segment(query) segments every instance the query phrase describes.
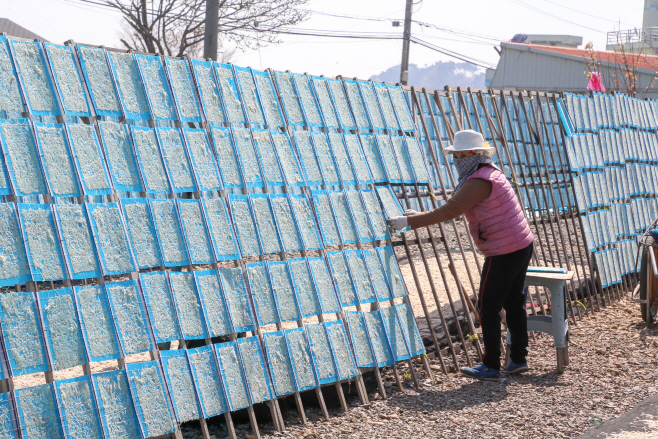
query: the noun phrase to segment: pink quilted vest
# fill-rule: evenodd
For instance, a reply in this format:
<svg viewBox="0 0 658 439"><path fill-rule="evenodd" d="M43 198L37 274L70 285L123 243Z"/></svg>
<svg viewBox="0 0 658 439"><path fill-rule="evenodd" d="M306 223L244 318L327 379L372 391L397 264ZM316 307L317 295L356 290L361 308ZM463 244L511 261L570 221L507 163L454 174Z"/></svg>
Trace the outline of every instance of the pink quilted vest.
<svg viewBox="0 0 658 439"><path fill-rule="evenodd" d="M525 214L518 201L515 193L511 185L503 173L491 166L482 166L467 178L479 178L490 181L492 185L491 195L485 200L477 204L465 212L469 227L470 233L478 249L486 256L492 256L506 254L525 248L535 239L526 220Z"/></svg>

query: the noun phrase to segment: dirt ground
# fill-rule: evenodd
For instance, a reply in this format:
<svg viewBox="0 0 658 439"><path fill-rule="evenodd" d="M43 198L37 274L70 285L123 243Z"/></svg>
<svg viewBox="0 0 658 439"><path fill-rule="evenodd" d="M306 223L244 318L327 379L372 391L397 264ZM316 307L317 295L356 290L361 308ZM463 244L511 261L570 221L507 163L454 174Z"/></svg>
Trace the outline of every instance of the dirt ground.
<svg viewBox="0 0 658 439"><path fill-rule="evenodd" d="M331 411L329 421L323 420L315 409L308 409L309 423L305 426L298 424L295 412L286 420L288 430L268 437L307 438L406 438L410 437L447 438L560 438L575 437L593 426L617 417L651 394L658 392L658 328L649 329L642 323L638 305L624 300L571 327L570 355L572 364L560 376L555 369L555 350L549 336L539 336L535 342L531 341L529 363L532 369L529 373L516 377L509 377L500 382L479 382L451 373L448 377L438 372L432 379L424 379L422 389L416 389L407 381L402 392L396 390L391 374L385 373L391 394L384 401L376 394L371 394L372 404L370 408L360 407L356 398L350 402L356 405L344 414L338 410Z"/></svg>

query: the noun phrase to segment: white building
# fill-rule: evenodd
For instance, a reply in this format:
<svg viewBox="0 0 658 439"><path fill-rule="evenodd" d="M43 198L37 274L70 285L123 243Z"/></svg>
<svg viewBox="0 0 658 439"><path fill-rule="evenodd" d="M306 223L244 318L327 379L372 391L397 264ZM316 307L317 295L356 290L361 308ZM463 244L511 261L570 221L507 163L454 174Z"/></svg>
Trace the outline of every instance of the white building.
<svg viewBox="0 0 658 439"><path fill-rule="evenodd" d="M643 21L641 28L637 28L608 32L606 50L611 51L620 51L622 45L625 52L636 53L642 53L654 55L658 55L658 4L653 0L645 0L644 4Z"/></svg>

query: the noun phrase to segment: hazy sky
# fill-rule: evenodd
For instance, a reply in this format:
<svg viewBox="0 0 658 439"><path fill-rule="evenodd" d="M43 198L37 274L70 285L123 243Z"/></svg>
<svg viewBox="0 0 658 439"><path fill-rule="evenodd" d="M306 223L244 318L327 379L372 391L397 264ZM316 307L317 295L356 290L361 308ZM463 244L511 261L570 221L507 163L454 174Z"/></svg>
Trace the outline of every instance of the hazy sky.
<svg viewBox="0 0 658 439"><path fill-rule="evenodd" d="M497 63L498 56L493 47L496 41L508 41L515 33L538 34L562 34L582 36L584 43L592 41L597 49L605 50L606 32L619 29L631 29L642 25L643 0L415 0L413 19L445 29L458 31L470 35L458 34L413 24L412 35L437 46L491 64ZM232 61L237 65L327 75L366 78L400 63L402 42L398 40L371 40L282 35L283 44L245 53L238 52ZM62 43L67 40L120 48L121 15L112 10L83 3L78 0L0 0L0 17L6 17L54 43ZM395 19L403 20L405 0L310 0L306 8L313 11L366 18ZM333 17L317 13L296 27L321 31L370 32L401 35L402 27L392 27L391 21L378 21ZM412 43L410 62L422 65L454 58Z"/></svg>

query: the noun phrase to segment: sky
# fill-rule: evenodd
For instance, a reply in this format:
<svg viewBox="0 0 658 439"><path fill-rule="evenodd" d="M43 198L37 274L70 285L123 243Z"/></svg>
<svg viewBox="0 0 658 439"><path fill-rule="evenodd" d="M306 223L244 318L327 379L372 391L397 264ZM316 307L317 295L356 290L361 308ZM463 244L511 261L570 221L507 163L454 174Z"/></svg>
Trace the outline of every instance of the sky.
<svg viewBox="0 0 658 439"><path fill-rule="evenodd" d="M499 56L492 47L502 41L509 41L515 33L583 36L583 44L592 41L596 50L605 50L606 32L642 27L643 0L436 0L415 0L412 19L440 28L412 24L412 35L436 46L467 57L482 65L496 65ZM357 77L365 79L400 63L402 46L401 39L373 40L287 35L281 35L282 44L245 52L237 52L231 61L237 65L331 76ZM121 15L112 10L87 4L79 0L0 0L0 17L9 19L54 43L62 43L70 39L80 43L120 47ZM339 31L346 33L372 32L401 37L403 27L392 27L392 20L404 20L405 0L310 0L303 8L313 11L311 18L296 27L304 29L312 29L320 32ZM439 61L457 60L437 51L411 43L410 62L423 66ZM358 18L335 17L326 14L347 16Z"/></svg>

